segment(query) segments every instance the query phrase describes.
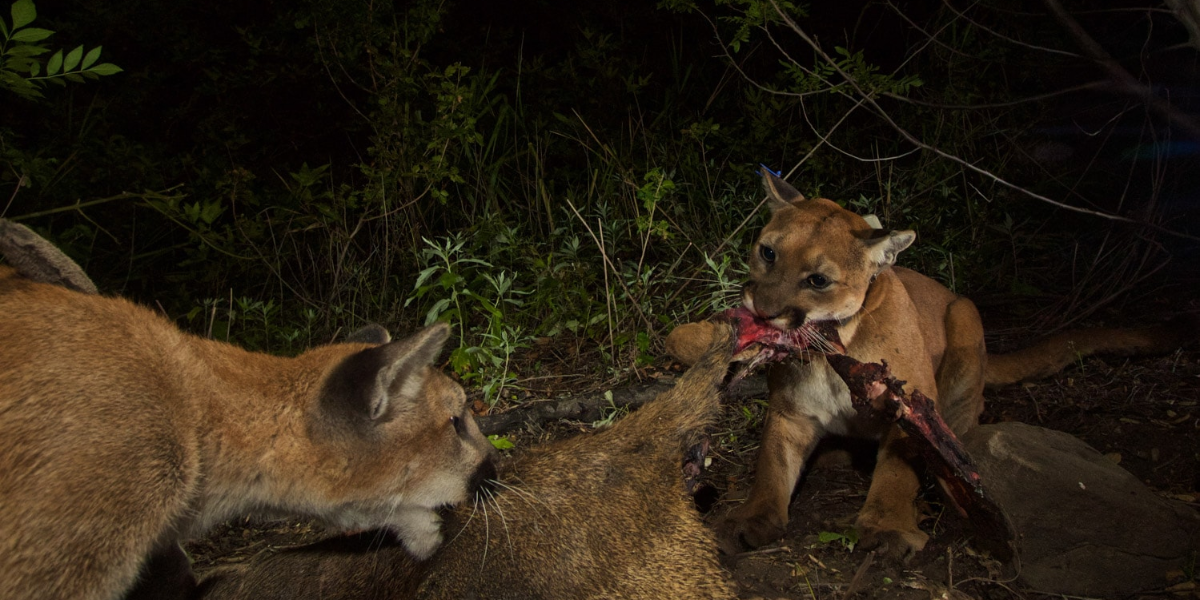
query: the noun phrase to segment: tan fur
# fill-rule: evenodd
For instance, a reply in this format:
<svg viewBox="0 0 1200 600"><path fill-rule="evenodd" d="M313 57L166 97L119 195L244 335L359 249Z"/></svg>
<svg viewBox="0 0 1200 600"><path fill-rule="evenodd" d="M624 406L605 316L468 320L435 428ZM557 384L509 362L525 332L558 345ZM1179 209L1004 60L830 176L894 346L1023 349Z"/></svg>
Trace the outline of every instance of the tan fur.
<svg viewBox="0 0 1200 600"><path fill-rule="evenodd" d="M1047 337L1027 349L1004 355L989 355L986 372L985 382L988 387L997 387L1053 374L1083 357L1099 353L1106 353L1124 356L1166 353L1197 339L1200 326L1196 315L1183 315L1163 324L1140 328L1098 328L1070 331Z"/></svg>
<svg viewBox="0 0 1200 600"><path fill-rule="evenodd" d="M1164 350L1179 342L1179 335L1163 338L1161 329L1100 331L1057 336L1030 351L988 359L982 326L974 305L933 280L911 270L892 266L896 257L914 238L912 232L875 231L862 218L826 199L807 200L783 181L764 171L765 186L772 203L773 217L760 234L751 259L750 281L743 291L743 304L782 329L797 327L810 320L834 320L848 355L861 361L886 361L908 391L919 389L933 399L944 419L959 436L975 425L982 410L984 381L998 383L1054 372L1081 354L1118 349L1135 351ZM917 527L918 515L913 505L920 483L908 459L911 452L901 431L858 414L851 405L848 390L822 358L808 363L790 362L773 367L769 375L770 403L757 463L757 474L746 502L734 509L720 526L722 546L729 551L766 544L784 535L792 491L806 461L821 437L832 434L877 438L882 442L868 495L855 523L864 548L879 546L894 557L906 557L923 548L928 536ZM687 363L710 336L713 324L695 323L677 327L665 341L668 352Z"/></svg>
<svg viewBox="0 0 1200 600"><path fill-rule="evenodd" d="M206 600L261 599L315 600L386 599L458 600L465 598L532 600L604 599L609 600L731 599L735 595L718 563L713 535L702 523L681 482L681 456L718 412L718 385L726 373L732 342L728 325L710 329L710 347L696 357L700 360L671 390L606 430L533 448L511 462L493 497L457 509L447 524L447 544L424 565L414 565L404 553L388 547L376 536L329 541L215 571L204 583Z"/></svg>
<svg viewBox="0 0 1200 600"><path fill-rule="evenodd" d="M251 514L313 516L341 528L389 527L400 533L410 550L427 556L440 542L435 507L467 499L470 481L490 465L491 448L470 419L461 388L430 366L448 335L445 326L431 327L406 340L382 344L334 344L286 358L248 352L231 345L186 334L154 312L121 299L85 294L28 279L0 266L0 516L0 599L119 599L135 582L148 556L170 554L178 539L199 534L218 522ZM451 417L464 418L457 432Z"/></svg>

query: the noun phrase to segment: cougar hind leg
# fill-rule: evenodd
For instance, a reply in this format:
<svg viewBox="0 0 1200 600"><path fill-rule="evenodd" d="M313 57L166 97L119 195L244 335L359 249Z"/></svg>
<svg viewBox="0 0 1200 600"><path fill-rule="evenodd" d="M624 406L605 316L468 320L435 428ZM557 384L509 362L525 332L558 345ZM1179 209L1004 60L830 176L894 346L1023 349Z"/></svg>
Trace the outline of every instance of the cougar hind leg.
<svg viewBox="0 0 1200 600"><path fill-rule="evenodd" d="M948 305L945 316L946 347L936 375L938 406L939 413L956 435L961 436L976 425L983 408L983 392L987 355L981 319L973 303L965 298L960 298Z"/></svg>

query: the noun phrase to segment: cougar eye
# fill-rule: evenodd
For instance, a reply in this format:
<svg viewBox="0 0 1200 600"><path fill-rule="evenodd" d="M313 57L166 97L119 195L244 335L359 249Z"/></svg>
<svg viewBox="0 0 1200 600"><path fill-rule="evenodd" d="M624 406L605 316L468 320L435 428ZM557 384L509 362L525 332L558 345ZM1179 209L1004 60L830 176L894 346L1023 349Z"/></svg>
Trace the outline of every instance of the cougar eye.
<svg viewBox="0 0 1200 600"><path fill-rule="evenodd" d="M450 417L450 421L454 428L457 433L461 435L465 432L465 424L462 418L457 416Z"/></svg>
<svg viewBox="0 0 1200 600"><path fill-rule="evenodd" d="M776 259L776 255L775 251L771 248L765 245L760 245L760 255L765 262L769 263L773 263Z"/></svg>
<svg viewBox="0 0 1200 600"><path fill-rule="evenodd" d="M813 288L818 289L825 289L832 283L824 276L820 274L812 274L806 278L807 284Z"/></svg>

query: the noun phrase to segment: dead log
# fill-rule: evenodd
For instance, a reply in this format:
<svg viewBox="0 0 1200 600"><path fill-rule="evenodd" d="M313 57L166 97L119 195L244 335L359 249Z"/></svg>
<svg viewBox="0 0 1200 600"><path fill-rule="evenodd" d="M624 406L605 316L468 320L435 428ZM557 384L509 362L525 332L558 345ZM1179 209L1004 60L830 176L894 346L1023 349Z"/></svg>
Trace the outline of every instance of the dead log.
<svg viewBox="0 0 1200 600"><path fill-rule="evenodd" d="M531 424L540 424L563 419L591 422L602 419L606 410L639 407L674 386L674 378L647 383L638 383L611 390L611 402L606 390L543 401L530 401L520 407L505 412L476 417L481 430L485 435L501 434ZM758 377L745 380L726 390L726 397L736 399L765 397L767 389L765 379Z"/></svg>

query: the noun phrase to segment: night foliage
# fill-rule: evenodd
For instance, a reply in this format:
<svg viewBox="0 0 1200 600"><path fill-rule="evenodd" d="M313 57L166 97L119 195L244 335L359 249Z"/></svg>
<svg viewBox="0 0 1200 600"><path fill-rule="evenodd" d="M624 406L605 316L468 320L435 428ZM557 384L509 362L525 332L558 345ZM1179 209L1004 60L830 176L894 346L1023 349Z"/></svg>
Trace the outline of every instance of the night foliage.
<svg viewBox="0 0 1200 600"><path fill-rule="evenodd" d="M106 290L158 305L193 331L286 353L373 320L400 330L442 318L461 333L452 368L495 398L513 381L513 358L536 343L603 350L593 368L626 368L648 362L663 331L735 298L744 251L764 218L755 168L760 162L784 171L805 195L830 197L920 235L903 260L963 293L1061 299L1060 311L1096 308L1135 288L1173 252L1194 252L1195 244L1155 228L1064 212L904 139L897 128L1008 182L1065 203L1181 232L1196 207L1181 132L1133 101L1088 83L1104 79L1039 3L986 3L967 9L937 2L818 7L750 0L570 3L538 2L175 2L39 1L39 18L76 48L49 54L15 11L0 72L5 92L0 139L2 214L33 226L67 249ZM1196 61L1185 30L1169 12L1133 7L1126 13L1080 17L1098 30L1115 18L1131 24L1123 37L1104 39L1108 51L1161 87L1186 84ZM100 45L126 71L99 82L44 91L36 83L118 73L112 63L99 63ZM832 60L823 60L788 24L806 27ZM1078 91L1024 101L1075 86Z"/></svg>

